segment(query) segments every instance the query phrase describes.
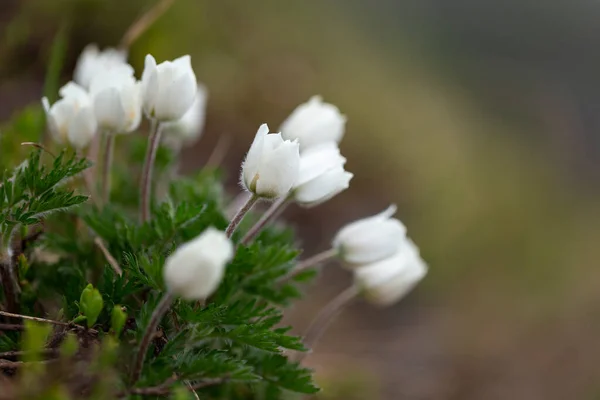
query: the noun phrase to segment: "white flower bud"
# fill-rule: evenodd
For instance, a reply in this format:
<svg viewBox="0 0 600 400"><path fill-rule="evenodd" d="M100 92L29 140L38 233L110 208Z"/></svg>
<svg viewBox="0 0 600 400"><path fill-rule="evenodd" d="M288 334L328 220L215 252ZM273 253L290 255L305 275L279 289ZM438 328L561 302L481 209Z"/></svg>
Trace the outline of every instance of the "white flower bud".
<svg viewBox="0 0 600 400"><path fill-rule="evenodd" d="M97 129L97 125L90 98L85 90L80 86L73 82L69 82L58 91L62 98L50 106L49 102L47 98L43 98L42 102L46 115L48 128L51 135L55 141L61 144L70 143L74 148L81 149L88 145L96 133Z"/></svg>
<svg viewBox="0 0 600 400"><path fill-rule="evenodd" d="M152 55L146 55L145 66L142 77L142 85L143 107L146 114L149 118L154 118L162 122L179 120L190 108L194 102L197 90L196 78L192 68L190 55L186 55L172 61L166 61L158 65Z"/></svg>
<svg viewBox="0 0 600 400"><path fill-rule="evenodd" d="M112 133L124 133L133 131L138 127L141 121L141 85L136 80L133 75L134 71L132 67L126 64L98 73L92 80L90 87L90 94L93 99L95 113L99 127Z"/></svg>
<svg viewBox="0 0 600 400"><path fill-rule="evenodd" d="M313 96L309 101L298 106L288 117L282 124L280 128L283 138L290 140L298 139L302 151L316 145L328 142L332 142L339 143L343 137L345 129L346 117L342 115L337 107L329 103L324 103L320 96Z"/></svg>
<svg viewBox="0 0 600 400"><path fill-rule="evenodd" d="M166 261L163 273L165 283L169 291L187 300L198 300L205 299L217 289L223 277L226 264L232 259L234 251L232 242L226 237L224 232L212 228L208 228L196 238L180 246Z"/></svg>
<svg viewBox="0 0 600 400"><path fill-rule="evenodd" d="M208 94L206 89L203 85L199 85L196 97L192 107L178 120L170 122L166 122L162 124L162 135L163 139L170 147L178 149L183 145L187 144L191 144L198 140L201 136L205 121L206 109Z"/></svg>
<svg viewBox="0 0 600 400"><path fill-rule="evenodd" d="M316 146L312 147L301 153L300 160L299 176L294 187L293 192L294 200L300 205L308 207L317 205L331 198L342 191L348 188L349 182L354 174L345 171L343 166L347 160L340 153L338 146L333 141Z"/></svg>
<svg viewBox="0 0 600 400"><path fill-rule="evenodd" d="M259 129L243 163L241 179L242 183L247 190L258 196L268 198L276 198L286 195L290 190L298 178L300 158L299 153L299 146L297 141L284 140L280 133L270 134L267 124L262 124Z"/></svg>
<svg viewBox="0 0 600 400"><path fill-rule="evenodd" d="M397 253L383 260L357 268L354 272L354 277L355 283L364 293L367 300L379 305L390 305L396 302L406 295L427 273L427 266L420 256L418 249L410 239L403 239L400 244L400 248Z"/></svg>
<svg viewBox="0 0 600 400"><path fill-rule="evenodd" d="M338 232L333 241L333 247L338 250L341 258L344 261L350 266L358 264L372 263L389 257L397 252L402 241L405 237L406 233L406 228L399 220L391 217L396 211L396 206L390 206L387 210L377 215L350 223L344 227Z"/></svg>
<svg viewBox="0 0 600 400"><path fill-rule="evenodd" d="M92 80L99 73L110 70L115 67L118 67L126 63L127 55L125 51L110 48L100 51L95 44L91 44L86 46L79 57L74 72L74 81L85 88L89 88Z"/></svg>

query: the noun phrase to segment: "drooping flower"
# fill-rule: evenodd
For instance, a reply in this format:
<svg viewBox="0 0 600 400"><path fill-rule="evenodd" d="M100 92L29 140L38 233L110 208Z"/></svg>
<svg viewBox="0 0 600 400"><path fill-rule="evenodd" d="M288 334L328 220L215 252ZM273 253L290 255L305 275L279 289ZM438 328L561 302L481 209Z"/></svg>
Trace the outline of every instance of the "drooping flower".
<svg viewBox="0 0 600 400"><path fill-rule="evenodd" d="M354 270L354 277L355 283L364 293L367 300L375 304L382 305L390 305L398 301L408 293L427 273L427 266L420 256L418 249L412 241L408 239L402 239L399 244L399 250L392 256L376 262L362 266Z"/></svg>
<svg viewBox="0 0 600 400"><path fill-rule="evenodd" d="M233 245L223 232L213 228L208 228L196 238L180 246L166 261L163 273L165 283L169 291L187 300L198 300L205 299L216 290L222 279L226 265L233 256Z"/></svg>
<svg viewBox="0 0 600 400"><path fill-rule="evenodd" d="M290 140L298 139L301 151L304 151L309 148L323 143L332 142L339 143L343 137L345 130L346 117L342 115L337 107L329 103L324 103L320 96L313 96L309 101L298 106L288 117L282 124L280 128L283 138Z"/></svg>
<svg viewBox="0 0 600 400"><path fill-rule="evenodd" d="M182 145L191 144L197 141L201 136L205 121L206 109L208 94L206 89L203 85L199 85L196 97L192 107L178 120L170 122L166 122L162 124L162 136L164 141L173 148L180 148Z"/></svg>
<svg viewBox="0 0 600 400"><path fill-rule="evenodd" d="M153 56L147 55L145 61L145 66L142 78L142 87L143 107L146 114L149 118L153 118L161 122L174 121L179 120L192 106L196 97L197 87L196 77L192 68L190 55L186 55L171 61L166 61L157 65Z"/></svg>
<svg viewBox="0 0 600 400"><path fill-rule="evenodd" d="M298 178L300 158L299 153L299 146L297 141L284 140L280 133L270 133L267 124L262 124L259 129L243 163L241 178L242 183L247 190L260 197L273 199L286 195L290 190Z"/></svg>
<svg viewBox="0 0 600 400"><path fill-rule="evenodd" d="M348 266L375 262L389 257L397 252L402 241L406 234L406 228L399 220L391 217L396 211L396 206L391 206L383 212L374 216L352 222L344 227L338 232L333 241L333 246L338 252L342 260L346 262Z"/></svg>
<svg viewBox="0 0 600 400"><path fill-rule="evenodd" d="M93 79L90 85L90 94L93 99L95 114L100 128L112 133L126 133L137 129L141 121L141 84L135 80L133 68L127 64L104 71L98 73Z"/></svg>
<svg viewBox="0 0 600 400"><path fill-rule="evenodd" d="M340 153L338 146L333 141L312 147L301 153L300 159L299 176L292 192L294 200L299 204L306 207L314 206L323 203L347 188L351 179L354 175L344 170L344 165L346 160Z"/></svg>
<svg viewBox="0 0 600 400"><path fill-rule="evenodd" d="M47 98L43 97L42 102L46 115L48 129L53 139L62 145L68 143L78 149L82 149L88 145L96 133L97 129L97 123L90 98L85 89L73 82L69 82L59 90L61 98L51 106Z"/></svg>
<svg viewBox="0 0 600 400"><path fill-rule="evenodd" d="M100 52L96 44L91 44L85 47L78 59L74 73L74 81L85 88L89 88L94 77L99 73L111 70L116 67L126 64L127 55L125 51L111 48L107 48Z"/></svg>

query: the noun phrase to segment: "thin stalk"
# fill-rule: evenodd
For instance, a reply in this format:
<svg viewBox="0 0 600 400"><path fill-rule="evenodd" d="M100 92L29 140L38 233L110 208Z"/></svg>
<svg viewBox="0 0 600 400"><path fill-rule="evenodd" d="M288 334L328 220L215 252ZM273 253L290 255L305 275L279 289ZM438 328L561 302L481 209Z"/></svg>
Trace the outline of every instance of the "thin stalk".
<svg viewBox="0 0 600 400"><path fill-rule="evenodd" d="M287 196L283 196L273 203L269 209L265 212L259 220L246 234L241 240L241 244L246 245L258 235L264 227L274 219L288 206L291 198Z"/></svg>
<svg viewBox="0 0 600 400"><path fill-rule="evenodd" d="M333 248L332 249L326 250L296 264L296 266L292 269L284 276L279 281L285 281L302 272L308 269L327 262L331 260L337 256L339 251Z"/></svg>
<svg viewBox="0 0 600 400"><path fill-rule="evenodd" d="M147 150L144 163L141 181L140 196L141 200L140 211L140 218L142 223L147 222L150 217L150 211L152 180L152 175L157 151L160 143L161 133L161 127L157 120L152 119L151 124Z"/></svg>
<svg viewBox="0 0 600 400"><path fill-rule="evenodd" d="M145 13L130 26L121 40L119 47L124 50L127 50L150 26L172 6L175 0L162 0L155 3L157 4Z"/></svg>
<svg viewBox="0 0 600 400"><path fill-rule="evenodd" d="M312 350L335 317L358 296L360 292L358 288L354 286L351 286L340 293L323 308L312 321L304 336L304 343L306 347ZM309 352L298 353L296 360L298 362L302 362Z"/></svg>
<svg viewBox="0 0 600 400"><path fill-rule="evenodd" d="M165 313L167 312L174 300L174 295L168 292L163 295L163 296L153 313L144 334L133 366L131 378L131 385L133 385L139 380L147 351L152 340L155 335L157 327Z"/></svg>
<svg viewBox="0 0 600 400"><path fill-rule="evenodd" d="M226 230L226 235L229 239L231 237L235 230L246 214L258 201L261 198L253 194L237 212L232 219L229 225Z"/></svg>
<svg viewBox="0 0 600 400"><path fill-rule="evenodd" d="M0 311L0 316L4 316L8 317L34 321L38 322L47 323L68 327L72 327L76 328L80 330L86 330L91 333L97 334L99 332L94 329L89 329L83 326L66 322L54 320L49 319L18 314L2 311Z"/></svg>
<svg viewBox="0 0 600 400"><path fill-rule="evenodd" d="M102 171L102 204L105 205L109 203L110 197L110 173L113 159L114 147L115 135L111 133L107 133L106 137L103 162Z"/></svg>

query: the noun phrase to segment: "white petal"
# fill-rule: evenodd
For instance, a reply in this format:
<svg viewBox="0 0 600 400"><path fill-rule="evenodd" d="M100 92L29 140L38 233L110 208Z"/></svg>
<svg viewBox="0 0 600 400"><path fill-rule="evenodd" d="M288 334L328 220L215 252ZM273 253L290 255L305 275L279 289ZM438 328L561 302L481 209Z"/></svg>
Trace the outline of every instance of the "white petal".
<svg viewBox="0 0 600 400"><path fill-rule="evenodd" d="M89 144L96 133L97 129L97 125L94 113L91 107L86 107L79 110L69 125L68 132L68 137L69 141L75 148L80 149L84 148Z"/></svg>
<svg viewBox="0 0 600 400"><path fill-rule="evenodd" d="M254 191L251 187L258 171L262 156L265 136L270 132L267 124L262 124L259 128L252 143L242 166L242 182L247 190Z"/></svg>
<svg viewBox="0 0 600 400"><path fill-rule="evenodd" d="M126 128L126 114L121 99L119 91L115 88L108 88L97 94L94 99L94 108L97 121L99 128L108 130L112 133L120 133Z"/></svg>
<svg viewBox="0 0 600 400"><path fill-rule="evenodd" d="M325 202L349 187L349 183L354 174L345 171L341 166L328 171L316 178L299 186L294 189L294 198L297 203L306 207L311 207Z"/></svg>
<svg viewBox="0 0 600 400"><path fill-rule="evenodd" d="M171 82L166 79L162 79L162 74L159 83L160 89L160 93L155 105L155 115L158 120L163 121L172 121L180 119L191 107L194 102L197 90L197 83L194 75L189 73L185 73L180 75ZM173 66L167 70L166 76L170 78L175 71Z"/></svg>
<svg viewBox="0 0 600 400"><path fill-rule="evenodd" d="M333 142L329 142L308 149L302 152L300 162L300 169L298 181L296 182L296 186L306 183L331 169L345 165L346 160L340 153L338 146Z"/></svg>
<svg viewBox="0 0 600 400"><path fill-rule="evenodd" d="M155 104L158 96L159 88L157 64L153 56L148 54L145 59L145 65L141 80L142 84L142 90L143 108L145 112L149 117L153 117Z"/></svg>
<svg viewBox="0 0 600 400"><path fill-rule="evenodd" d="M256 194L263 197L270 198L275 198L283 196L287 194L293 186L298 177L299 167L299 146L297 142L285 141L276 148L268 153L263 153L263 157L259 166L259 176L256 187Z"/></svg>

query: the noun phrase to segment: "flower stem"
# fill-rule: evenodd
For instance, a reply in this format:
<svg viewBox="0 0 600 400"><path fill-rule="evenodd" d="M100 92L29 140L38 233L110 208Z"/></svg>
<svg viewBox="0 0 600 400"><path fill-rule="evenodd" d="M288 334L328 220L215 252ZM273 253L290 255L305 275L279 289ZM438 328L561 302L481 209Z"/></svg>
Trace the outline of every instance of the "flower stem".
<svg viewBox="0 0 600 400"><path fill-rule="evenodd" d="M114 150L114 145L115 135L110 133L106 133L106 138L102 171L102 204L108 204L110 197L110 171L112 163Z"/></svg>
<svg viewBox="0 0 600 400"><path fill-rule="evenodd" d="M334 318L348 305L356 298L360 292L356 286L351 286L340 293L323 308L312 321L304 336L304 343L309 349L313 349ZM295 361L300 362L308 355L308 352L298 353Z"/></svg>
<svg viewBox="0 0 600 400"><path fill-rule="evenodd" d="M150 217L151 190L153 169L157 151L159 146L161 135L161 128L159 122L153 119L151 122L150 134L142 174L140 194L141 199L140 212L140 218L142 223L147 222Z"/></svg>
<svg viewBox="0 0 600 400"><path fill-rule="evenodd" d="M241 240L241 244L246 245L270 222L283 212L284 209L289 205L290 197L286 196L283 196L273 203L269 209L265 212L259 220L246 234Z"/></svg>
<svg viewBox="0 0 600 400"><path fill-rule="evenodd" d="M139 380L147 351L152 340L156 332L159 322L170 307L174 300L174 295L168 292L163 295L163 296L156 307L147 326L138 351L132 371L131 378L131 385L134 385Z"/></svg>
<svg viewBox="0 0 600 400"><path fill-rule="evenodd" d="M230 238L239 224L242 220L246 214L258 201L260 197L253 194L246 202L237 212L232 219L230 223L225 232L227 237Z"/></svg>
<svg viewBox="0 0 600 400"><path fill-rule="evenodd" d="M296 266L280 279L280 281L285 281L302 272L308 269L323 263L327 262L336 257L338 253L337 249L332 248L324 251L297 263Z"/></svg>

